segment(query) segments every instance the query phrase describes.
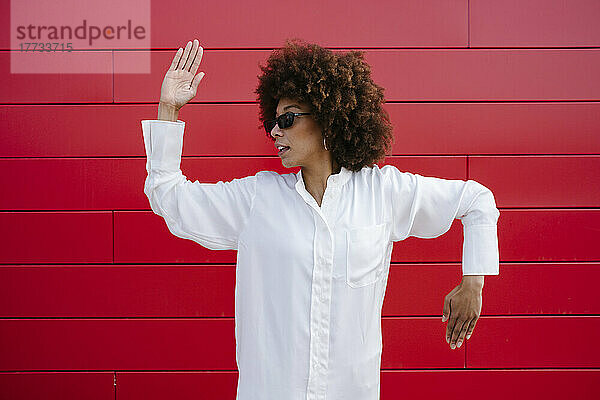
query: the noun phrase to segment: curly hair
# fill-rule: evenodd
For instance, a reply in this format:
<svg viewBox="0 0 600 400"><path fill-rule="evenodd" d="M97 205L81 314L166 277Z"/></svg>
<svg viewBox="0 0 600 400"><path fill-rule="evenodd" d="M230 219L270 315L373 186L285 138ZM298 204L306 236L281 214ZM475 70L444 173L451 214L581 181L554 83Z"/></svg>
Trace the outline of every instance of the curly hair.
<svg viewBox="0 0 600 400"><path fill-rule="evenodd" d="M285 40L285 46L280 49L275 49L268 59L266 66L259 65L263 74L258 76L259 84L255 91L260 109L260 129L264 130L262 123L275 117L278 103L281 98L291 98L310 105L312 116L322 130L327 146L338 165L357 172L365 166L372 167L375 162L384 158L394 140L389 115L382 106L384 102L383 88L372 81L370 67L364 60L364 51L352 51L342 54L333 52L316 44L307 43L298 38ZM268 132L268 139L275 140Z"/></svg>

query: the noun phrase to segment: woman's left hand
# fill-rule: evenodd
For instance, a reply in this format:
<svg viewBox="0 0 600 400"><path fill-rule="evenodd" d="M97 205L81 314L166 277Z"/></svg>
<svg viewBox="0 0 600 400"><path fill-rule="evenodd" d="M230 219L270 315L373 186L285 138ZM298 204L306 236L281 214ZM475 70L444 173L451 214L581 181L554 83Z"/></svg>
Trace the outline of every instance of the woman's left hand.
<svg viewBox="0 0 600 400"><path fill-rule="evenodd" d="M470 281L465 282L464 277L462 282L449 293L445 296L443 310L442 322L448 321L446 333L446 340L450 345L451 349L461 346L465 337L470 338L481 311L482 303L482 285L474 284Z"/></svg>

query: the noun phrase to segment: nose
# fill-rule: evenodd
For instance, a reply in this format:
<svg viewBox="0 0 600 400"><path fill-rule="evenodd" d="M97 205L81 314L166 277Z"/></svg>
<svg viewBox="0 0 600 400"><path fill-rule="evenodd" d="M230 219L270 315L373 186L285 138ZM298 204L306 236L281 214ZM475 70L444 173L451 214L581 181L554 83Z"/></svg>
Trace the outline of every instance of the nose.
<svg viewBox="0 0 600 400"><path fill-rule="evenodd" d="M274 133L278 133L277 132L281 133L280 129L279 128L278 124L275 124L274 128L271 130L270 134L274 139ZM281 134L278 135L281 136Z"/></svg>

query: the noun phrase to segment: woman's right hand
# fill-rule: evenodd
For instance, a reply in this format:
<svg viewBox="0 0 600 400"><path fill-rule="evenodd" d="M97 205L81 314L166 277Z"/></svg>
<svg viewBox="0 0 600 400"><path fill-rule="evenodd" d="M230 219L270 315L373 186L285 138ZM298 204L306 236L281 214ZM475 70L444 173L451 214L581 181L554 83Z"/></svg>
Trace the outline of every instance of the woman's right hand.
<svg viewBox="0 0 600 400"><path fill-rule="evenodd" d="M195 96L197 91L198 86L205 74L204 72L196 73L199 67L203 53L203 48L199 46L199 41L195 38L193 42L189 41L184 50L180 47L174 56L172 63L163 80L161 88L160 103L173 107L178 110Z"/></svg>

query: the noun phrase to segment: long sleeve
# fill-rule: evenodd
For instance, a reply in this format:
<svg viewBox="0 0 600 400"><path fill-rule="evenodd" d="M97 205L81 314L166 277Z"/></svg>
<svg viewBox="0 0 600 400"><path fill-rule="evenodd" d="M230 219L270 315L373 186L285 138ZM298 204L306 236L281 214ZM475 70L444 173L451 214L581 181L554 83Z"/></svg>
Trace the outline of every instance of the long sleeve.
<svg viewBox="0 0 600 400"><path fill-rule="evenodd" d="M238 238L248 219L251 212L256 191L257 175L250 176L226 182L206 183L192 182L185 177L180 169L185 124L183 121L141 120L147 160L146 164L147 176L144 187L144 192L148 198L152 211L164 219L170 232L177 237L192 240L211 250L237 250Z"/></svg>
<svg viewBox="0 0 600 400"><path fill-rule="evenodd" d="M462 275L499 275L499 257L497 231L497 221L500 214L496 206L493 194L487 187L473 180L451 180L425 176L400 171L392 165L386 165L381 168L388 186L393 217L390 241L399 241L411 236L422 238L435 238L447 232L455 218L460 219L463 225Z"/></svg>

